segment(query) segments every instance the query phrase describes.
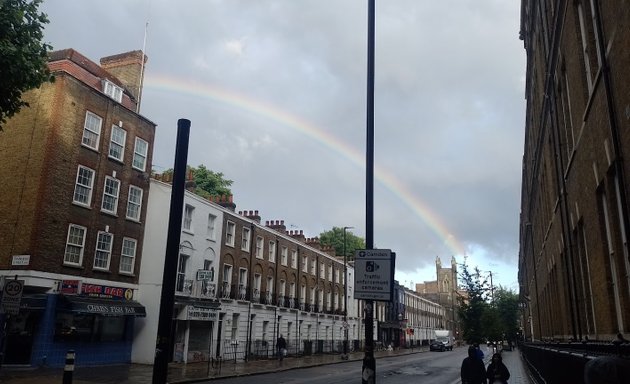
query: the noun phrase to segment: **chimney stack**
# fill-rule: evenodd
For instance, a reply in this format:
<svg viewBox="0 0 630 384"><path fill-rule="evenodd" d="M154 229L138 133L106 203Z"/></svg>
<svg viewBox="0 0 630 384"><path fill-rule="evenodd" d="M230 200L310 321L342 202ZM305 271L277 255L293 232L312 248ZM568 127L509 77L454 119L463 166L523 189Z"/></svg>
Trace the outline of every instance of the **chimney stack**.
<svg viewBox="0 0 630 384"><path fill-rule="evenodd" d="M252 210L248 211L239 211L239 214L243 216L252 220L253 220L259 224L261 223L261 218L259 214L259 212L258 210L250 211Z"/></svg>
<svg viewBox="0 0 630 384"><path fill-rule="evenodd" d="M266 226L272 229L282 233L285 234L286 232L286 227L284 223L284 220L271 220L273 221L268 221L266 222Z"/></svg>
<svg viewBox="0 0 630 384"><path fill-rule="evenodd" d="M303 233L303 230L292 230L288 232L289 236L303 243L306 243L306 239Z"/></svg>
<svg viewBox="0 0 630 384"><path fill-rule="evenodd" d="M141 97L144 73L143 72L143 66L147 60L147 56L140 50L136 50L120 54L104 57L100 59L101 67L106 70L117 78L122 82L126 89L132 96L137 105Z"/></svg>
<svg viewBox="0 0 630 384"><path fill-rule="evenodd" d="M233 201L233 195L225 196L227 195L213 195L207 199L233 212L235 212L236 205Z"/></svg>

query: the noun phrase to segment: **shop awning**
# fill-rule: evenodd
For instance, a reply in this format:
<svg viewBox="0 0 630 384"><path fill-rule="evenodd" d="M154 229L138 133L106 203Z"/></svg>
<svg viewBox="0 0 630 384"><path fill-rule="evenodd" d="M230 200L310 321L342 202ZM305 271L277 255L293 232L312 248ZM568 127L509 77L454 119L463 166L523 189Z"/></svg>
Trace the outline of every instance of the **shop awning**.
<svg viewBox="0 0 630 384"><path fill-rule="evenodd" d="M125 316L146 317L146 308L137 301L127 300L114 300L81 296L61 295L58 305L58 309L78 313L84 313L97 314L105 316Z"/></svg>

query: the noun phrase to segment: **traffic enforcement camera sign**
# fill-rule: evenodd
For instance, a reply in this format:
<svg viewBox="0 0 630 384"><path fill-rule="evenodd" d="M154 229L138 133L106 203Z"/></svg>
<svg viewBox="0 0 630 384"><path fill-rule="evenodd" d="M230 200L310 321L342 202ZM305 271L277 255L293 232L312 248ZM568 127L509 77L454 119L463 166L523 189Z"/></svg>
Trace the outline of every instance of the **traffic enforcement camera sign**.
<svg viewBox="0 0 630 384"><path fill-rule="evenodd" d="M393 297L393 288L395 264L395 254L388 249L374 249L372 250L357 250L355 253L355 265L354 298L358 299L382 301L392 301Z"/></svg>

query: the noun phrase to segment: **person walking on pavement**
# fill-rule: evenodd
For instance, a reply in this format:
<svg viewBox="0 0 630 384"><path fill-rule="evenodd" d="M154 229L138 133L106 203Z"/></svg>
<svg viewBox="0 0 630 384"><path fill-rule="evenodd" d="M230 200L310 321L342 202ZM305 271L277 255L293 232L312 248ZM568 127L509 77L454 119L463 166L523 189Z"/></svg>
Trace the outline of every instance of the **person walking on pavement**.
<svg viewBox="0 0 630 384"><path fill-rule="evenodd" d="M282 335L281 333L277 340L276 346L278 354L278 358L281 363L286 353L286 342Z"/></svg>
<svg viewBox="0 0 630 384"><path fill-rule="evenodd" d="M477 353L477 348L473 345L468 348L468 356L463 361L461 367L461 378L462 384L487 384L486 376L486 372L484 364L482 360L478 358Z"/></svg>
<svg viewBox="0 0 630 384"><path fill-rule="evenodd" d="M509 379L510 375L509 371L505 365L502 361L501 353L495 353L492 357L491 363L488 365L487 372L487 377L490 384L507 384Z"/></svg>
<svg viewBox="0 0 630 384"><path fill-rule="evenodd" d="M480 346L480 345L475 343L474 346L476 350L476 355L482 362L484 359L484 354Z"/></svg>

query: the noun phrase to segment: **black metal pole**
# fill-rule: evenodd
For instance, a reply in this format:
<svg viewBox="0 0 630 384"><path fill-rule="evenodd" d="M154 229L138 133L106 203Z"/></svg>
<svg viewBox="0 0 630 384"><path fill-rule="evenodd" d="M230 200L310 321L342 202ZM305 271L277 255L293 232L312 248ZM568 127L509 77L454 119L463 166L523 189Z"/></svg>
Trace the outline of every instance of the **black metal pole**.
<svg viewBox="0 0 630 384"><path fill-rule="evenodd" d="M73 376L75 364L75 350L68 350L66 356L64 370L62 380L62 384L72 384L73 380Z"/></svg>
<svg viewBox="0 0 630 384"><path fill-rule="evenodd" d="M172 323L177 265L178 261L185 189L185 180L190 128L191 122L186 119L178 119L178 126L175 159L168 229L166 252L163 277L155 355L154 362L152 384L163 384L167 383L169 349L171 345L172 333Z"/></svg>
<svg viewBox="0 0 630 384"><path fill-rule="evenodd" d="M367 52L368 56L367 67L367 113L366 168L366 249L370 250L373 249L373 195L374 184L373 180L374 176L374 63L375 19L375 0L368 0L368 45ZM374 357L373 310L374 300L366 300L365 307L365 338L366 342L365 351L362 367L362 384L374 384L376 381L376 363Z"/></svg>

